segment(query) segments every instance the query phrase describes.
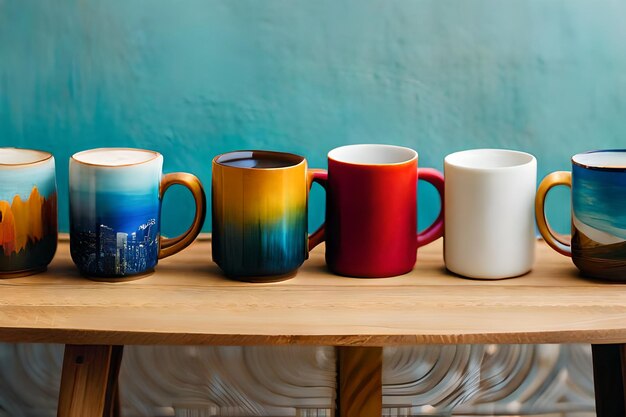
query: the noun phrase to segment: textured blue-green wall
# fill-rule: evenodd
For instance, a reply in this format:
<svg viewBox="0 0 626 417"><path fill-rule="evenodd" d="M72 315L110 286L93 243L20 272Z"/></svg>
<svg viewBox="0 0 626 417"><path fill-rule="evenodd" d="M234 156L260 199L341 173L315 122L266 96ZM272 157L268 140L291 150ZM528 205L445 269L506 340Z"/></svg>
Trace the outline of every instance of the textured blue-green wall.
<svg viewBox="0 0 626 417"><path fill-rule="evenodd" d="M377 142L407 145L419 151L421 165L441 168L443 157L450 152L471 147L506 147L530 151L538 157L540 177L551 170L568 168L571 154L593 148L626 147L626 3L622 1L542 0L281 1L269 0L172 1L0 0L0 145L50 149L57 156L62 228L67 230L67 160L72 152L97 146L130 146L154 149L164 153L166 170L195 172L210 189L210 160L217 153L240 148L260 148L290 151L306 155L312 166L325 167L325 154L330 148L347 143ZM166 201L167 232L179 231L191 216L187 194L179 190ZM559 230L567 230L567 193L561 190L551 202L550 213ZM420 224L432 219L436 206L432 190L422 186ZM323 193L314 191L311 227L322 219Z"/></svg>

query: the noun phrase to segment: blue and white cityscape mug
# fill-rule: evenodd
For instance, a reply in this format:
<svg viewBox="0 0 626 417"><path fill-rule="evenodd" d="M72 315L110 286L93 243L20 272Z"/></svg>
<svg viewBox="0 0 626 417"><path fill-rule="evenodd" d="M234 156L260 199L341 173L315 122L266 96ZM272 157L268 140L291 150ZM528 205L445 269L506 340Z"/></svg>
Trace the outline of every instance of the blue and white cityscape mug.
<svg viewBox="0 0 626 417"><path fill-rule="evenodd" d="M186 173L162 174L163 156L157 152L147 150L124 148L99 148L76 153L70 158L69 175L70 209L70 242L71 256L81 273L87 276L115 281L129 277L152 272L159 259L175 254L191 244L199 233L204 222L206 211L206 197L200 181L194 175ZM184 234L176 238L167 239L160 236L160 217L162 197L168 187L175 184L183 185L191 191L196 205L195 217L192 225Z"/></svg>

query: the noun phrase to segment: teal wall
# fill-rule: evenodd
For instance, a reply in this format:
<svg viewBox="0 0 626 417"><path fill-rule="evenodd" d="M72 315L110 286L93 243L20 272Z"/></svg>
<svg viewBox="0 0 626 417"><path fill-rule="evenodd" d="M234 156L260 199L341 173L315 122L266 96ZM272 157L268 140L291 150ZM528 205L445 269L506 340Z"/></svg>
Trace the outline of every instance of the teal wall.
<svg viewBox="0 0 626 417"><path fill-rule="evenodd" d="M0 0L0 145L51 149L57 158L62 229L67 230L67 159L73 152L97 146L129 146L156 149L164 154L166 171L185 170L199 175L209 191L211 158L221 152L242 148L285 150L306 155L312 166L324 168L326 151L342 144L369 142L396 143L417 149L421 165L441 168L446 153L474 147L504 147L530 151L538 157L539 177L554 169L568 169L571 154L594 148L626 147L626 2L615 0L506 0L311 1L290 0L80 1ZM178 232L191 217L191 198L179 190L167 199L164 214L168 233ZM567 192L561 191L550 202L550 215L559 230L568 230ZM432 189L421 186L420 223L425 226L437 208ZM323 193L316 189L312 198L311 229L323 216Z"/></svg>

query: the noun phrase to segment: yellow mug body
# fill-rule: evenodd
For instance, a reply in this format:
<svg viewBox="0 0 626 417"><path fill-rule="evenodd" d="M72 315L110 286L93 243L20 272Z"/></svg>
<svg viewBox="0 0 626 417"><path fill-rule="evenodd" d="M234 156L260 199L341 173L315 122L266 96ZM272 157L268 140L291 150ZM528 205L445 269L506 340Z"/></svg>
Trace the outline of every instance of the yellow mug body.
<svg viewBox="0 0 626 417"><path fill-rule="evenodd" d="M264 151L236 151L217 156L213 161L212 190L212 209L213 259L228 276L248 280L273 280L294 272L308 256L307 208L308 192L311 181L320 179L314 177L325 173L314 170L308 170L305 158L293 154Z"/></svg>

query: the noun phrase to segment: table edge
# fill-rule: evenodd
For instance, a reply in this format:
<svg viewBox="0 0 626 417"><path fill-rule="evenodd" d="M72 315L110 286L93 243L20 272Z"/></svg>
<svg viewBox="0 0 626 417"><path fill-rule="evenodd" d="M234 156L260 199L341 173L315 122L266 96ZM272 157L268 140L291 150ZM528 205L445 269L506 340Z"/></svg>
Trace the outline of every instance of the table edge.
<svg viewBox="0 0 626 417"><path fill-rule="evenodd" d="M626 329L553 331L464 334L374 335L297 335L227 334L147 332L69 329L45 329L0 327L0 342L11 343L36 343L128 345L199 345L232 346L267 345L360 346L441 345L464 344L565 344L576 343L603 344L626 343Z"/></svg>

